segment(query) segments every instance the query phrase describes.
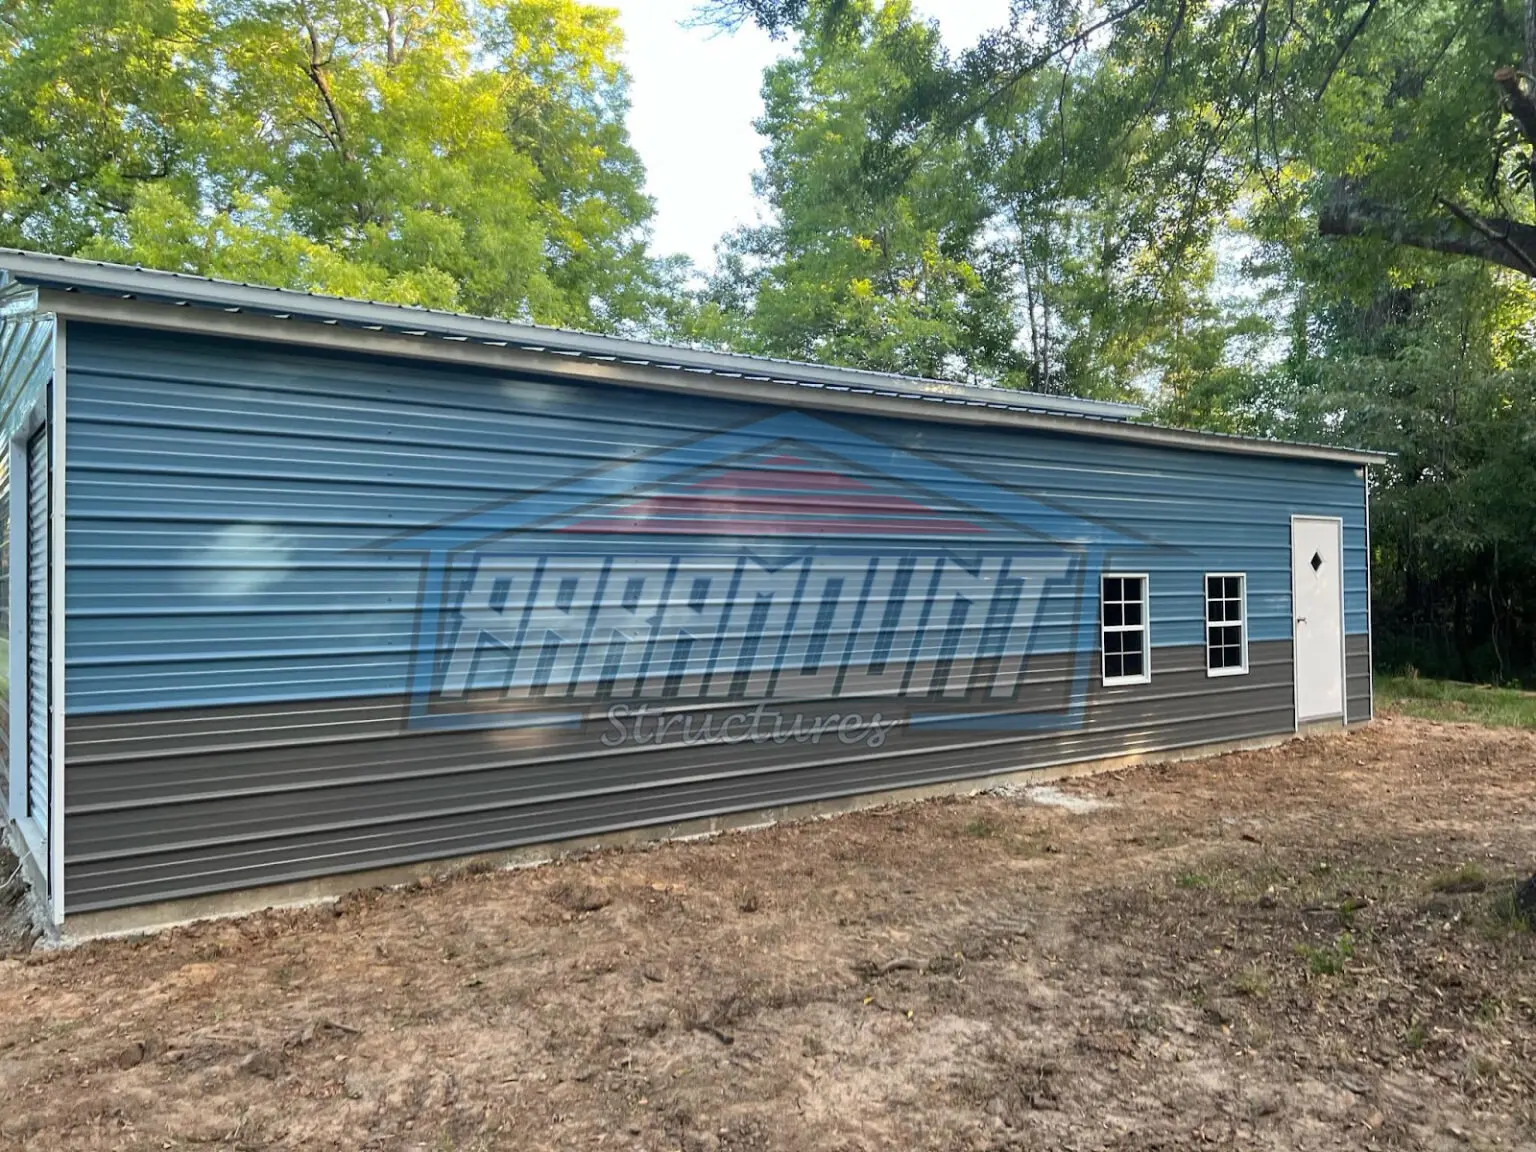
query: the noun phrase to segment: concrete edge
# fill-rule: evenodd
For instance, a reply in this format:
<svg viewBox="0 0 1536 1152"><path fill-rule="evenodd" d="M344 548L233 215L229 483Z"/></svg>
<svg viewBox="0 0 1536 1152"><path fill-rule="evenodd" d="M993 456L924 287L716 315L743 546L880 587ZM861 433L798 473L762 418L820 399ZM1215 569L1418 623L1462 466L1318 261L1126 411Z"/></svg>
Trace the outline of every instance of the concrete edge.
<svg viewBox="0 0 1536 1152"><path fill-rule="evenodd" d="M1345 730L1338 722L1306 726L1302 731L1009 771L934 784L758 809L670 824L661 824L412 864L399 865L128 907L66 915L61 933L48 941L50 946L67 948L96 939L142 935L197 922L238 917L273 909L291 909L330 903L358 890L403 887L425 876L437 877L467 870L509 870L536 866L605 849L648 847L770 827L777 824L831 818L851 812L946 797L973 795L1011 784L1032 785L1144 766L1172 763L1275 747L1299 738Z"/></svg>

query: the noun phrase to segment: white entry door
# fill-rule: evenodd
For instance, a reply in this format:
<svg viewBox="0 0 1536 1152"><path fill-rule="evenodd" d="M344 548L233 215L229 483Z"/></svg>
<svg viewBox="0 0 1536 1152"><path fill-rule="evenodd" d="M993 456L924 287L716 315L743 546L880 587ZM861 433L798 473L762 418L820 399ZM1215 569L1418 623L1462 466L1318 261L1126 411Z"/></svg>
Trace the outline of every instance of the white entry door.
<svg viewBox="0 0 1536 1152"><path fill-rule="evenodd" d="M1342 716L1344 707L1343 607L1342 600L1342 521L1336 518L1292 517L1292 572L1297 723Z"/></svg>

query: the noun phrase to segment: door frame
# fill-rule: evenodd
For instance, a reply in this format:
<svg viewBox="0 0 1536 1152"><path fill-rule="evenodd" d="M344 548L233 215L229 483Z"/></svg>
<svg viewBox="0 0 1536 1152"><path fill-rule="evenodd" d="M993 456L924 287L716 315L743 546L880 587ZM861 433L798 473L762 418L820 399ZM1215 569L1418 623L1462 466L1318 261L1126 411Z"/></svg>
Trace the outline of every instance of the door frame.
<svg viewBox="0 0 1536 1152"><path fill-rule="evenodd" d="M32 494L28 450L29 441L42 429L47 429L47 390L27 411L7 445L11 478L10 523L12 551L10 585L9 685L8 697L11 731L9 773L10 789L9 804L14 823L46 888L51 864L51 818L45 826L28 813L30 731L28 716L30 691L28 661L30 640L28 595L32 556L28 517ZM52 769L49 765L49 817L53 809ZM48 616L52 617L52 589L48 586ZM51 565L51 555L45 557L45 584ZM43 688L48 695L51 683ZM45 667L51 666L51 653Z"/></svg>
<svg viewBox="0 0 1536 1152"><path fill-rule="evenodd" d="M1298 520L1334 524L1337 535L1339 565L1339 634L1338 655L1340 675L1340 724L1347 724L1348 704L1344 575L1344 522L1341 516L1293 513L1289 518L1290 538L1288 547L1291 591L1290 613L1292 624L1293 710L1294 730L1300 732L1302 725L1330 721L1331 715L1304 718L1300 717L1300 674L1301 666L1298 652L1295 527Z"/></svg>
<svg viewBox="0 0 1536 1152"><path fill-rule="evenodd" d="M12 556L8 593L10 613L7 705L11 727L6 803L37 893L43 896L52 926L62 926L64 910L64 660L65 532L64 498L65 426L65 323L55 321L51 371L38 394L27 407L8 438L0 437L0 451L7 451L11 480L9 511ZM46 828L26 815L27 694L27 485L24 479L18 494L17 477L28 478L27 445L32 434L45 425L48 430L48 516L49 542L46 579L48 602L48 675L46 687L49 734L49 809ZM23 545L18 569L17 544Z"/></svg>

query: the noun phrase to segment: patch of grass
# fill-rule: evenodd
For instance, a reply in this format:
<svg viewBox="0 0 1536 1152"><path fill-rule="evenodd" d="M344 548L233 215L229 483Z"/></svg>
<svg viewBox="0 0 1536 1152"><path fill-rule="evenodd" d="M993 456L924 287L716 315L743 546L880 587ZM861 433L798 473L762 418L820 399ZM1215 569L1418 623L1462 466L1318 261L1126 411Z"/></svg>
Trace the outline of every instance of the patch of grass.
<svg viewBox="0 0 1536 1152"><path fill-rule="evenodd" d="M1297 945L1295 950L1297 955L1307 960L1310 971L1315 975L1334 976L1343 973L1346 962L1353 957L1355 951L1353 936L1348 932L1343 932L1329 945L1320 947L1304 944Z"/></svg>
<svg viewBox="0 0 1536 1152"><path fill-rule="evenodd" d="M964 831L966 836L973 838L982 839L992 838L1000 832L1000 824L984 817L979 817L970 821L965 827Z"/></svg>
<svg viewBox="0 0 1536 1152"><path fill-rule="evenodd" d="M1045 843L1039 839L1040 833L1024 833L1010 836L1005 839L1003 845L1004 850L1011 856L1023 859L1034 859L1046 853Z"/></svg>
<svg viewBox="0 0 1536 1152"><path fill-rule="evenodd" d="M1520 906L1517 897L1518 886L1515 882L1501 887L1489 905L1489 918L1494 929L1500 934L1519 932L1531 932L1536 929L1536 925Z"/></svg>
<svg viewBox="0 0 1536 1152"><path fill-rule="evenodd" d="M573 915L592 913L607 907L611 902L612 898L608 893L591 884L568 881L557 884L548 889L546 894L551 901Z"/></svg>
<svg viewBox="0 0 1536 1152"><path fill-rule="evenodd" d="M1467 1059L1466 1069L1470 1078L1490 1080L1496 1077L1501 1069L1497 1060L1485 1054L1473 1053Z"/></svg>
<svg viewBox="0 0 1536 1152"><path fill-rule="evenodd" d="M1233 978L1233 989L1237 994L1252 999L1259 999L1266 996L1270 989L1270 977L1259 965L1252 965Z"/></svg>
<svg viewBox="0 0 1536 1152"><path fill-rule="evenodd" d="M1351 929L1355 926L1357 913L1370 904L1367 900L1353 896L1348 896L1338 906L1337 912L1340 928Z"/></svg>
<svg viewBox="0 0 1536 1152"><path fill-rule="evenodd" d="M1178 887L1188 889L1203 889L1211 887L1212 882L1210 878L1202 874L1191 872L1187 872L1177 875L1176 882Z"/></svg>
<svg viewBox="0 0 1536 1152"><path fill-rule="evenodd" d="M1428 1039L1427 1029L1422 1021L1414 1020L1405 1031L1403 1039L1405 1047L1412 1051L1418 1051L1424 1047Z"/></svg>
<svg viewBox="0 0 1536 1152"><path fill-rule="evenodd" d="M1536 692L1408 676L1378 676L1375 687L1377 701L1382 708L1415 717L1444 722L1459 722L1536 729Z"/></svg>
<svg viewBox="0 0 1536 1152"><path fill-rule="evenodd" d="M1487 872L1477 864L1470 862L1453 871L1439 874L1431 882L1431 889L1437 893L1448 894L1459 894L1484 891L1487 887L1489 879Z"/></svg>

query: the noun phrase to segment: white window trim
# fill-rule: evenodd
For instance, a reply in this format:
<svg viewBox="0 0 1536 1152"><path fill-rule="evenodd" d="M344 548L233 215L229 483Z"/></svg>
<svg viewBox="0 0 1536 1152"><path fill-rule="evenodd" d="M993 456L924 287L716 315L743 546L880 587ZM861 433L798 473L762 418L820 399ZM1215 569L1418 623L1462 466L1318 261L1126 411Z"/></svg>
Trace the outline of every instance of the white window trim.
<svg viewBox="0 0 1536 1152"><path fill-rule="evenodd" d="M1148 683L1151 679L1150 650L1150 578L1146 572L1101 572L1099 593L1100 667L1101 683L1106 686L1134 685ZM1142 624L1139 629L1142 633L1142 674L1134 676L1109 677L1105 675L1105 654L1104 636L1111 631L1122 632L1138 630L1136 626L1106 626L1104 622L1103 605L1104 582L1110 579L1139 579L1142 583Z"/></svg>
<svg viewBox="0 0 1536 1152"><path fill-rule="evenodd" d="M1205 653L1207 678L1213 678L1249 674L1249 622L1246 572L1207 572L1202 581L1202 600L1203 642ZM1209 615L1210 600L1208 582L1212 578L1236 578L1240 580L1241 592L1240 602L1241 622L1241 665L1236 667L1213 669L1210 664L1210 629L1212 625Z"/></svg>

